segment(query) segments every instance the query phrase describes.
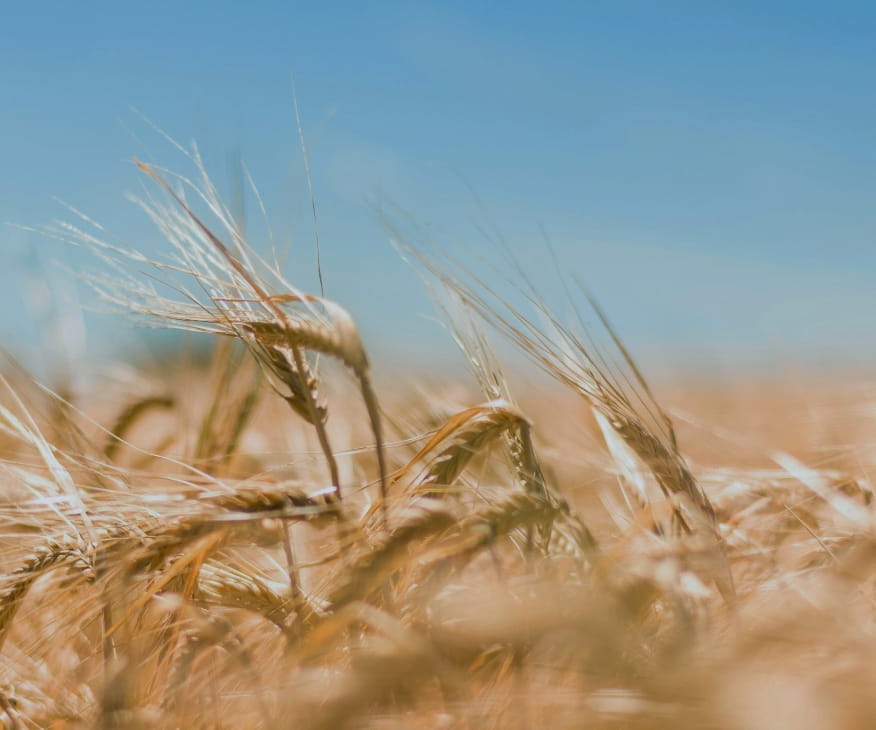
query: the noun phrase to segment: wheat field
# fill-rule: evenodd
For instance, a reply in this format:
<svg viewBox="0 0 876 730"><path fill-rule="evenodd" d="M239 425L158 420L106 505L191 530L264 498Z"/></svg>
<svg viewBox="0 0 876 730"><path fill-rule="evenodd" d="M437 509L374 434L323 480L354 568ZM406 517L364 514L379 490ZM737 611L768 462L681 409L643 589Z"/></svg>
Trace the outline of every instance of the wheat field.
<svg viewBox="0 0 876 730"><path fill-rule="evenodd" d="M865 379L664 384L658 397L599 307L582 291L569 294L600 331L557 317L521 271L509 266L513 298L399 220L389 223L399 253L425 278L478 387L426 378L413 387L395 385L374 372L353 315L332 300L300 290L248 241L193 153L191 179L140 163L153 191L138 203L167 240L166 257L153 260L121 244L84 215L40 232L94 252L94 268L82 276L104 302L154 326L176 328L208 338L206 358L169 355L165 368L106 367L82 390L38 382L20 368L7 367L0 396L0 545L0 708L5 728L657 728L747 730L866 728L876 726L876 623L874 619L876 548L871 484L876 395ZM521 361L503 364L496 343L514 347Z"/></svg>

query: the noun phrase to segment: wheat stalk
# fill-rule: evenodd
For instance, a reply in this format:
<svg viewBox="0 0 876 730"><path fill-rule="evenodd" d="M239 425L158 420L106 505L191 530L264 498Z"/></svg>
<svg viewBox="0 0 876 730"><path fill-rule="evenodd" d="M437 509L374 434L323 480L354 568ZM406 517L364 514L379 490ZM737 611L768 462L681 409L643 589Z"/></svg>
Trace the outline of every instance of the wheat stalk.
<svg viewBox="0 0 876 730"><path fill-rule="evenodd" d="M91 246L113 270L94 282L112 301L172 325L222 336L209 365L195 363L117 404L105 380L62 399L41 388L30 401L9 385L0 395L0 571L0 708L5 724L23 727L341 727L522 726L747 730L752 728L869 727L876 708L870 692L876 663L871 600L874 558L869 391L847 401L810 433L819 409L800 414L772 401L764 409L783 444L773 447L751 422L742 458L725 437L733 414L715 410L716 427L697 445L693 418L685 445L711 449L693 475L670 422L606 318L594 307L611 340L605 349L592 342L588 329L561 324L520 273L514 277L537 315L529 316L465 275L441 273L450 326L483 393L475 400L454 381L406 393L388 387L378 407L367 357L350 315L328 300L299 292L257 257L206 179L195 185L176 177L172 205L148 199L142 204L171 241L172 260L160 264L68 226L58 234ZM567 437L576 424L559 407L525 412L511 394L516 371L506 374L480 323L492 324L557 381L586 400L611 456ZM279 411L256 401L262 372L297 416L289 425L314 443L331 410L336 478L328 485L305 463L325 450L290 453L275 447ZM117 451L150 408L164 408L153 393L172 393L181 414L173 453L150 454L134 466ZM354 376L367 408L325 398L333 372L317 367L328 357ZM203 230L183 192L192 190L223 228L222 248ZM391 489L376 502L354 492L369 488L376 444L381 475L395 469ZM383 446L379 420L394 424L396 442ZM205 381L182 396L169 380ZM145 269L177 287L169 297L160 283L133 269ZM737 582L736 605L718 594L730 594L729 565ZM173 174L149 168L167 182Z"/></svg>
<svg viewBox="0 0 876 730"><path fill-rule="evenodd" d="M470 273L465 279L466 269L453 260L445 268L424 251L397 243L399 247L413 256L441 285L455 294L465 307L491 325L511 341L542 370L586 399L595 411L605 419L637 456L646 464L665 493L682 495L707 527L715 528L715 515L709 499L693 478L679 451L671 421L656 402L639 370L600 310L597 311L640 387L636 392L631 383L615 377L601 352L557 319L523 273L519 271L525 296L543 320L543 326L539 326L479 278ZM686 530L691 529L681 511L676 511L679 524ZM447 271L452 264L463 273L458 276ZM645 424L646 415L654 423L653 428ZM641 411L636 407L637 401L642 404Z"/></svg>
<svg viewBox="0 0 876 730"><path fill-rule="evenodd" d="M93 558L93 548L85 544L79 536L65 536L61 538L48 541L34 550L26 560L8 576L5 586L0 591L0 649L6 640L12 623L28 592L36 581L48 570L62 564L77 568L83 580L91 582L96 576Z"/></svg>

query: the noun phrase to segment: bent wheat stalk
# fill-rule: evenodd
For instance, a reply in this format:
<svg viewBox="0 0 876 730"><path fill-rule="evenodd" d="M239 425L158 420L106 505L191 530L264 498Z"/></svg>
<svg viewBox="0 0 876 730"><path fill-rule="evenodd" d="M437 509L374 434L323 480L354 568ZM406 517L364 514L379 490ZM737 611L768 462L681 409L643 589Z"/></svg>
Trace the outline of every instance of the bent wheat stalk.
<svg viewBox="0 0 876 730"><path fill-rule="evenodd" d="M111 429L111 433L104 447L103 454L108 461L114 461L120 446L124 443L125 435L141 417L153 410L169 410L175 407L175 402L173 398L168 396L148 396L133 402L120 413Z"/></svg>
<svg viewBox="0 0 876 730"><path fill-rule="evenodd" d="M485 334L475 318L474 314L452 289L444 287L445 298L441 298L430 285L429 290L434 303L441 311L453 337L485 395L492 400L503 399L517 409L509 384L499 361ZM598 546L590 530L573 511L561 493L545 479L532 439L532 428L529 420L521 419L518 428L507 429L504 433L508 454L519 483L527 493L541 497L557 509L557 515L565 524L560 529L559 537L573 552L587 554ZM553 523L539 526L545 549L550 545Z"/></svg>
<svg viewBox="0 0 876 730"><path fill-rule="evenodd" d="M424 470L414 481L414 490L429 496L435 496L428 487L449 488L475 455L506 431L519 428L526 423L523 414L505 400L498 400L470 408L454 415L436 432L415 456L393 477L396 483L405 478L413 469L441 447L441 451L429 462Z"/></svg>
<svg viewBox="0 0 876 730"><path fill-rule="evenodd" d="M188 205L170 186L165 180L146 164L137 161L137 166L159 184L181 207L210 242L220 253L227 263L249 288L252 293L267 310L276 317L277 322L282 328L285 341L292 356L295 372L301 376L305 371L304 357L301 351L302 343L298 341L296 323L259 284L252 273L237 259L225 245L195 214ZM314 394L310 388L303 388L302 391L309 421L314 427L329 468L332 485L341 493L337 464L330 446L324 422L320 419Z"/></svg>
<svg viewBox="0 0 876 730"><path fill-rule="evenodd" d="M165 297L127 273L118 279L92 277L89 282L106 300L170 326L233 336L244 342L265 371L287 390L279 393L296 413L304 418L314 429L329 472L330 481L342 497L338 466L326 429L326 409L317 390L317 380L304 352L322 353L340 360L356 377L375 440L384 524L387 518L386 496L387 476L379 402L371 382L369 361L352 318L340 305L328 299L303 294L285 281L278 271L268 268L264 275L256 271L257 258L236 227L227 222L228 217L210 185L206 191L194 189L227 226L234 241L234 250L213 233L182 196L152 166L136 161L138 168L155 181L182 211L181 215L159 204L140 203L172 243L177 253L179 264L163 264L145 259L142 255L107 244L69 225L59 236L88 246L118 271L124 270L118 259L150 264L163 274L191 276L204 293L198 294L164 280L182 296L182 301Z"/></svg>
<svg viewBox="0 0 876 730"><path fill-rule="evenodd" d="M615 375L600 351L558 320L522 272L518 272L523 281L521 291L544 322L540 327L491 287L446 254L444 266L423 250L396 242L397 246L413 256L442 285L453 292L466 307L506 337L542 370L586 399L594 410L603 416L653 474L661 490L668 495L680 494L685 497L697 520L711 530L715 530L716 518L711 503L690 472L678 448L671 423L654 399L628 352L619 343L620 352L634 373L633 378L639 385L638 390L621 374ZM683 514L676 509L678 521L684 531L692 530ZM617 344L621 341L605 320L610 334ZM450 266L455 266L460 275L447 272ZM653 428L646 424L646 420L653 422Z"/></svg>

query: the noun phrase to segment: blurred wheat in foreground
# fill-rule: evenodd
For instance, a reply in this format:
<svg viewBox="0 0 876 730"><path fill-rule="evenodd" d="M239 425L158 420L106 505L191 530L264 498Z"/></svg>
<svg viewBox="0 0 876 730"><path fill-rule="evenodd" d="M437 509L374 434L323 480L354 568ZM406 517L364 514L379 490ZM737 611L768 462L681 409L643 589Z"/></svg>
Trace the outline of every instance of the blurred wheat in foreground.
<svg viewBox="0 0 876 730"><path fill-rule="evenodd" d="M92 250L102 263L88 280L104 300L156 324L216 335L210 361L166 373L115 373L84 392L55 393L16 373L3 380L0 401L2 580L0 587L0 711L5 727L208 728L713 728L751 730L876 727L876 544L866 448L791 456L787 436L801 419L762 400L783 433L742 432L747 458L731 439L668 416L598 307L593 306L609 348L554 316L520 270L514 281L530 315L434 247L399 232L397 245L426 278L483 393L465 402L446 389L380 393L352 316L332 300L300 291L249 246L194 154L197 182L142 164L155 192L138 202L168 240L168 258L153 261L117 243L91 220L54 226L48 234ZM565 408L552 407L536 392L514 393L487 338L498 335L509 341L567 393ZM705 442L728 445L706 454Z"/></svg>

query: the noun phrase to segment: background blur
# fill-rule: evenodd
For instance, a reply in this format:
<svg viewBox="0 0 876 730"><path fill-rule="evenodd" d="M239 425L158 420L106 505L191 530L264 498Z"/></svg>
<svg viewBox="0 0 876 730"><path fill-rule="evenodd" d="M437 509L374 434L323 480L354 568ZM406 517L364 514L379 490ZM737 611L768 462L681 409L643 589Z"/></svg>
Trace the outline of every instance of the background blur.
<svg viewBox="0 0 876 730"><path fill-rule="evenodd" d="M314 289L312 219L295 119L291 79L294 75L313 176L327 294L352 309L371 347L428 361L451 348L418 281L392 248L374 205L396 204L422 224L445 230L477 250L486 243L485 229L499 229L541 286L556 284L544 241L549 239L563 265L590 286L636 354L653 367L761 368L778 364L861 366L876 354L876 205L876 95L876 6L870 3L754 2L601 2L472 4L459 2L235 3L213 1L180 3L36 2L6 5L0 35L0 220L33 226L72 216L53 199L60 198L98 220L125 241L154 254L164 245L143 215L123 197L144 183L129 161L133 155L188 172L182 156L144 121L144 115L185 145L196 140L218 185L233 200L242 159L262 191L277 240L293 242L291 279ZM34 234L4 226L0 231L0 343L33 359L40 355L51 290L65 309L93 297L68 287L52 261L81 269L98 263ZM103 316L87 319L87 339L74 338L86 352L118 344L124 321ZM260 216L251 199L244 208L249 219Z"/></svg>

